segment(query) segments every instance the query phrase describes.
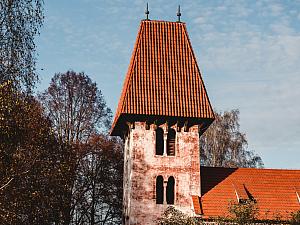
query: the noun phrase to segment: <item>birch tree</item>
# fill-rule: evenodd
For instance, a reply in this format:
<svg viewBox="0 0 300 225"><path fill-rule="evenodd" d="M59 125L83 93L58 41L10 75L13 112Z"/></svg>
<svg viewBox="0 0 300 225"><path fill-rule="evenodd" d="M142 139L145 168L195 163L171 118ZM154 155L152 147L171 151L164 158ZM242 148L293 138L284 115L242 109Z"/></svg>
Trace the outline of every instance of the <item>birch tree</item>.
<svg viewBox="0 0 300 225"><path fill-rule="evenodd" d="M36 47L34 40L35 36L39 34L39 29L42 25L44 17L43 12L43 0L0 0L0 84L7 81L11 81L15 89L21 90L22 89L28 92L33 88L38 78L35 70L36 64L36 55L35 51Z"/></svg>
<svg viewBox="0 0 300 225"><path fill-rule="evenodd" d="M214 122L200 138L201 164L205 166L237 167L263 167L263 163L260 156L256 155L254 151L248 148L248 144L246 134L240 131L239 116L239 110L230 110L232 111L219 112L215 113L216 118Z"/></svg>

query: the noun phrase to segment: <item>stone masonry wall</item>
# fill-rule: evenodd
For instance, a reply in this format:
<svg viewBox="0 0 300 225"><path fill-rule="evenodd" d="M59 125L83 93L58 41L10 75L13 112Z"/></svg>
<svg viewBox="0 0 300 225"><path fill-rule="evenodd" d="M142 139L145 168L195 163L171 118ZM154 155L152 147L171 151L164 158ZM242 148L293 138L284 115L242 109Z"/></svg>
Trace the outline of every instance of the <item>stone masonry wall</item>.
<svg viewBox="0 0 300 225"><path fill-rule="evenodd" d="M149 130L146 130L145 124L141 122L136 122L134 128L130 130L125 140L124 171L124 191L123 204L124 224L139 225L155 224L155 220L161 215L168 206L166 203L162 204L156 204L155 188L156 182L156 177L160 175L163 176L165 183L171 175L175 178L175 199L174 206L178 209L190 215L194 215L193 205L191 195L196 195L200 196L200 168L198 126L191 127L187 133L182 130L176 133L176 151L175 156L169 156L165 155L161 156L155 154L155 126L151 125ZM167 133L166 125L161 126ZM164 200L166 197L166 190L164 190Z"/></svg>

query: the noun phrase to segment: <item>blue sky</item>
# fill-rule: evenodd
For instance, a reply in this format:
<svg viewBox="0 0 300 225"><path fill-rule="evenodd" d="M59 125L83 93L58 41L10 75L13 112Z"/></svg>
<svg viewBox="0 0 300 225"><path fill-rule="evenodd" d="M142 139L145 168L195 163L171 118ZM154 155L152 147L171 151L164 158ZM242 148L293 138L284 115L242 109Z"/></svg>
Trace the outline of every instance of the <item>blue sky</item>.
<svg viewBox="0 0 300 225"><path fill-rule="evenodd" d="M228 110L237 108L240 110L241 130L247 134L249 147L261 156L267 168L289 168L300 169L300 0L294 0L270 1L238 0L209 1L201 0L194 1L188 0L183 1L149 0L150 19L176 21L177 4L181 5L182 21L186 22L188 31L211 102L214 108L218 110ZM37 66L41 81L36 91L41 91L48 87L51 77L58 72L64 72L70 69L79 72L83 71L91 77L102 91L109 106L115 111L129 63L140 21L144 16L146 1L138 0L127 1L123 0L45 0L45 22L37 41L38 62Z"/></svg>

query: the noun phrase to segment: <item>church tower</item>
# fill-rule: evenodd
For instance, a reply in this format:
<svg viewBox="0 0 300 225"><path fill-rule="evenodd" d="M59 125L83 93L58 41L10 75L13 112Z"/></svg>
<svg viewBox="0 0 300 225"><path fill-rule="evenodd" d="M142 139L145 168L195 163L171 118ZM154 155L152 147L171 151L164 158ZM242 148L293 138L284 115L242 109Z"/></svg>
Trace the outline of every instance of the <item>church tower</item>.
<svg viewBox="0 0 300 225"><path fill-rule="evenodd" d="M112 127L111 135L122 137L125 141L124 158L123 224L138 225L155 224L155 220L160 216L168 206L172 205L176 208L190 215L200 214L199 198L201 194L200 189L200 164L199 137L214 120L214 114L206 92L199 68L188 36L185 23L179 22L172 22L143 20L141 22L137 38Z"/></svg>

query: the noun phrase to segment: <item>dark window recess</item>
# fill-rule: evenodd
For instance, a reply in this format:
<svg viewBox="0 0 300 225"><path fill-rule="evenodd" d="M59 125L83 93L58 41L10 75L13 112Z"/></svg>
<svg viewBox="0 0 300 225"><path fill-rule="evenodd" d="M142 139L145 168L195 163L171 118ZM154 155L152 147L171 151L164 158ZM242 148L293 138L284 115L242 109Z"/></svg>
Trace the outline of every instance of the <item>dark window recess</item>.
<svg viewBox="0 0 300 225"><path fill-rule="evenodd" d="M125 223L125 215L123 213L122 217L122 221L124 225Z"/></svg>
<svg viewBox="0 0 300 225"><path fill-rule="evenodd" d="M156 204L163 204L164 189L163 184L163 178L162 176L158 176L156 179Z"/></svg>
<svg viewBox="0 0 300 225"><path fill-rule="evenodd" d="M174 156L175 156L175 147L176 131L173 129L169 129L167 137L167 155Z"/></svg>
<svg viewBox="0 0 300 225"><path fill-rule="evenodd" d="M166 195L167 204L174 204L174 191L175 181L173 176L169 177L167 184L167 188Z"/></svg>
<svg viewBox="0 0 300 225"><path fill-rule="evenodd" d="M156 130L156 155L163 155L164 147L164 132L162 128L158 127Z"/></svg>

